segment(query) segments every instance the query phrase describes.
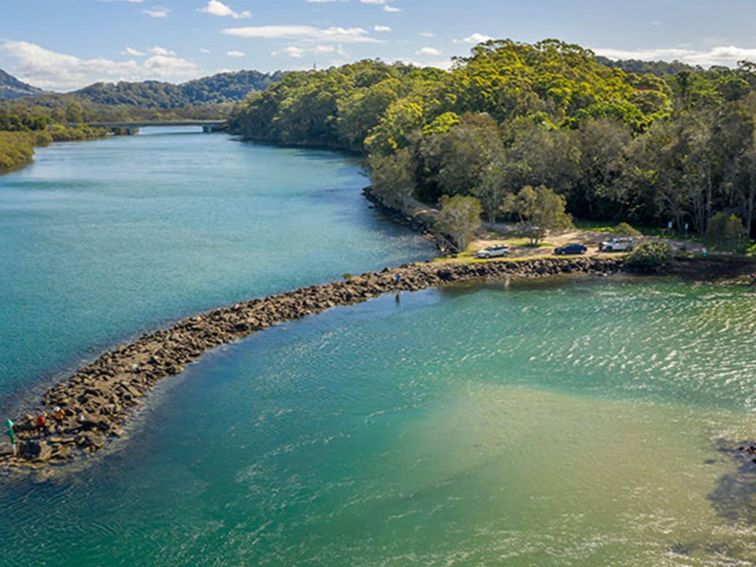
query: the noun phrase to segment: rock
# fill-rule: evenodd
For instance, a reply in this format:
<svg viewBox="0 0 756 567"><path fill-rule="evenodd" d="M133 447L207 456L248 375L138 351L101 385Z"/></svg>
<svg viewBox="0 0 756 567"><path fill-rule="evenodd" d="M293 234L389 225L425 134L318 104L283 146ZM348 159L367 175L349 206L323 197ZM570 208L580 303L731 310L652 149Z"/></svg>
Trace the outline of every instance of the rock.
<svg viewBox="0 0 756 567"><path fill-rule="evenodd" d="M50 422L44 438L40 438L32 416L18 420L17 427L20 442L25 448L25 461L0 454L0 465L18 462L27 467L42 467L47 459L62 460L69 458L68 448L75 444L87 452L94 452L105 445L107 436L123 435L122 426L130 408L136 405L159 380L182 372L185 366L216 346L236 340L241 336L285 322L321 312L329 308L357 303L388 293L419 290L449 282L491 278L527 277L576 272L599 274L615 273L621 269L622 261L601 259L566 260L494 261L481 264L451 264L419 263L356 276L346 281L306 287L295 291L239 303L180 321L169 328L143 335L132 344L116 348L77 372L66 381L51 388L43 397L45 409L61 406L65 414L54 424ZM753 450L750 446L742 452L753 459Z"/></svg>
<svg viewBox="0 0 756 567"><path fill-rule="evenodd" d="M105 437L97 432L92 431L88 431L79 434L76 438L76 445L85 449L98 449L103 447L105 443Z"/></svg>
<svg viewBox="0 0 756 567"><path fill-rule="evenodd" d="M83 419L79 420L79 424L83 430L88 431L93 430L108 431L111 427L110 423L107 418L97 415L85 415Z"/></svg>
<svg viewBox="0 0 756 567"><path fill-rule="evenodd" d="M20 444L19 451L20 456L25 459L45 462L49 460L52 455L52 449L46 441L27 440Z"/></svg>

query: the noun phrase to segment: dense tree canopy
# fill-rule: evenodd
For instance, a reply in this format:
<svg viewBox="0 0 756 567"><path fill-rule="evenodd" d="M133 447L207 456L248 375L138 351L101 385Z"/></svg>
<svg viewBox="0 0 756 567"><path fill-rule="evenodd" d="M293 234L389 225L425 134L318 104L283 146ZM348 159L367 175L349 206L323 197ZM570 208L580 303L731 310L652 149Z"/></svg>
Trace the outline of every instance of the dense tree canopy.
<svg viewBox="0 0 756 567"><path fill-rule="evenodd" d="M548 187L565 200L568 212L577 217L660 225L672 221L676 228L704 234L717 211L739 216L750 235L756 231L756 139L756 65L743 62L735 69L716 67L707 70L678 63L609 62L578 46L550 39L533 45L504 40L476 45L469 57L458 59L449 71L367 61L320 71L290 73L263 93L255 93L236 108L231 117L232 129L248 138L282 144L339 148L371 156L377 179L392 171L404 191L411 186L414 198L436 204L444 194L478 197L488 220L495 221L507 196L527 186ZM376 157L402 154L398 159L385 161Z"/></svg>

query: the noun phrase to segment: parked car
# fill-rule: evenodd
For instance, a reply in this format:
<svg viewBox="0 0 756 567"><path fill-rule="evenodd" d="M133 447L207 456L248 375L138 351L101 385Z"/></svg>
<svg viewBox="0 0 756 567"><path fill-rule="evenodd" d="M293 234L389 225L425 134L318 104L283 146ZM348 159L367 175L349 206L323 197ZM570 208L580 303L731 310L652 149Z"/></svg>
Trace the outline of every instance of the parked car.
<svg viewBox="0 0 756 567"><path fill-rule="evenodd" d="M511 248L506 245L493 245L495 246L490 246L478 251L475 256L478 258L485 259L508 256L510 254Z"/></svg>
<svg viewBox="0 0 756 567"><path fill-rule="evenodd" d="M635 239L628 237L621 237L619 238L615 238L602 242L599 247L599 250L603 252L625 252L633 250L635 243Z"/></svg>
<svg viewBox="0 0 756 567"><path fill-rule="evenodd" d="M553 251L557 255L581 255L586 253L588 249L585 245L578 243L571 243L557 248Z"/></svg>

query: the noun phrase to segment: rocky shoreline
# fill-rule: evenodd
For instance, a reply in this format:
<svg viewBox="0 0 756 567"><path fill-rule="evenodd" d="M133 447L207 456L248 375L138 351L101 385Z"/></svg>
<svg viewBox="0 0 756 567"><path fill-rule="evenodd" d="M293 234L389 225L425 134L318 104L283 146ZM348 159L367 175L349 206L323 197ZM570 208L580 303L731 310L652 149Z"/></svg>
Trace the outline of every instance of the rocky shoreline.
<svg viewBox="0 0 756 567"><path fill-rule="evenodd" d="M6 441L0 447L0 470L11 471L33 470L72 463L107 446L114 439L123 436L125 427L152 388L163 379L180 374L186 366L220 345L234 342L273 325L317 314L332 308L360 303L384 294L416 291L462 281L509 278L530 278L577 273L607 275L619 272L624 264L622 258L567 258L563 259L502 260L471 264L418 263L352 277L343 281L312 286L224 307L180 320L168 328L145 334L133 342L113 349L46 391L31 413L15 420L18 454L13 456Z"/></svg>

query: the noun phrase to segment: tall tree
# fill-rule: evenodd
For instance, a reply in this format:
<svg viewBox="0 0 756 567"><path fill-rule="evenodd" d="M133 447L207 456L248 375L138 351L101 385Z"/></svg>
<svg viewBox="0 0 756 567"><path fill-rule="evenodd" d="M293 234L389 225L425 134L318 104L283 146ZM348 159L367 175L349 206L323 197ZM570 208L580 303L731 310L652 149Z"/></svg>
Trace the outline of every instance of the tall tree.
<svg viewBox="0 0 756 567"><path fill-rule="evenodd" d="M436 230L441 234L450 237L458 250L464 250L469 244L475 233L481 226L480 216L482 209L479 201L473 197L456 195L454 196L443 196L440 202L441 208L435 224Z"/></svg>
<svg viewBox="0 0 756 567"><path fill-rule="evenodd" d="M413 159L410 150L405 148L391 155L373 154L370 158L371 177L374 191L387 206L401 210L405 210L409 202L414 195L415 185L413 170Z"/></svg>
<svg viewBox="0 0 756 567"><path fill-rule="evenodd" d="M536 187L526 186L515 195L510 195L505 204L506 209L518 217L524 233L530 240L531 245L538 245L550 231L564 230L572 227L572 218L566 211L566 199L545 186Z"/></svg>

